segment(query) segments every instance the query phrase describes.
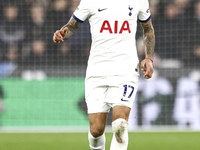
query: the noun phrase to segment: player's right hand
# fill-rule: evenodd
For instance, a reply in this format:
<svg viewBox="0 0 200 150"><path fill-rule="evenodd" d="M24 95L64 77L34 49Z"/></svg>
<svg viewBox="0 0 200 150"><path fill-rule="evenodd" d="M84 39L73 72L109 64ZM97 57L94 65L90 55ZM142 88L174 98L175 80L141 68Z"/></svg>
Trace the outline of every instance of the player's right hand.
<svg viewBox="0 0 200 150"><path fill-rule="evenodd" d="M57 43L64 42L64 38L66 35L67 29L69 28L65 28L62 30L58 30L54 33L53 40L56 44Z"/></svg>

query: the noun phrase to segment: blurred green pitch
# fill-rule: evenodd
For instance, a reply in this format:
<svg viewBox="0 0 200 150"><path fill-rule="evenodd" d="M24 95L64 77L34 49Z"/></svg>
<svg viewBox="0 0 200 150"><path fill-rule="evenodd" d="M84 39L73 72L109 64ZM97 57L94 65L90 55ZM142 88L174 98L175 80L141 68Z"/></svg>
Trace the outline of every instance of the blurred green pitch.
<svg viewBox="0 0 200 150"><path fill-rule="evenodd" d="M87 137L87 133L0 133L0 150L89 150ZM155 133L137 132L129 133L129 145L128 150L200 150L200 132L166 132L168 133L163 132ZM106 133L106 139L107 137L106 146L106 150L109 150L109 146L112 138L112 133Z"/></svg>

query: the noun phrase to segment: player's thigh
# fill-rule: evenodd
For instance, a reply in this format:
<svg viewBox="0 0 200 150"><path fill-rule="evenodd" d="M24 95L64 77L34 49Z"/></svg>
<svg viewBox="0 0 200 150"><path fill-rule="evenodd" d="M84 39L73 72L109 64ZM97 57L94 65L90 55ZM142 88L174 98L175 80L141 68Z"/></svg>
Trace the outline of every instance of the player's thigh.
<svg viewBox="0 0 200 150"><path fill-rule="evenodd" d="M126 106L123 106L117 105L113 107L113 121L117 119L122 118L128 121L129 116L131 108Z"/></svg>
<svg viewBox="0 0 200 150"><path fill-rule="evenodd" d="M92 114L88 114L89 117L90 129L91 134L95 137L97 137L103 134L104 132L107 120L108 113L94 113Z"/></svg>
<svg viewBox="0 0 200 150"><path fill-rule="evenodd" d="M109 112L111 107L105 102L105 98L107 94L108 87L105 85L105 81L100 77L94 77L86 79L85 86L85 95L87 107L88 111L87 109L88 114L104 113L108 113Z"/></svg>

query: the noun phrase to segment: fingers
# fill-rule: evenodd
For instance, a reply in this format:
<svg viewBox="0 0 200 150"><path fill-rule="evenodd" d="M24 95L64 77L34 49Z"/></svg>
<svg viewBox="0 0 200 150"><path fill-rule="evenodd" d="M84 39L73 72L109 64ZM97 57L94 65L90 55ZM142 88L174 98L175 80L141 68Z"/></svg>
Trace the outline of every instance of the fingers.
<svg viewBox="0 0 200 150"><path fill-rule="evenodd" d="M141 70L144 71L145 67L145 62L143 60L141 63Z"/></svg>
<svg viewBox="0 0 200 150"><path fill-rule="evenodd" d="M148 79L152 77L153 71L153 67L149 64L147 62L146 67L146 71L144 75L144 78Z"/></svg>
<svg viewBox="0 0 200 150"><path fill-rule="evenodd" d="M148 79L152 77L153 71L153 67L152 62L148 61L142 61L141 66L141 70L142 70L144 75L142 76L146 79Z"/></svg>
<svg viewBox="0 0 200 150"><path fill-rule="evenodd" d="M53 40L55 43L59 43L64 41L63 38L62 33L61 35L62 30L58 30L54 33Z"/></svg>
<svg viewBox="0 0 200 150"><path fill-rule="evenodd" d="M61 37L65 37L66 33L68 29L69 28L65 28L65 29L60 31L60 34L63 36Z"/></svg>
<svg viewBox="0 0 200 150"><path fill-rule="evenodd" d="M148 79L152 77L152 70L151 72L150 67L145 67L147 68L146 71L143 76L144 76L144 78Z"/></svg>
<svg viewBox="0 0 200 150"><path fill-rule="evenodd" d="M66 28L62 31L65 33L67 32L68 28Z"/></svg>

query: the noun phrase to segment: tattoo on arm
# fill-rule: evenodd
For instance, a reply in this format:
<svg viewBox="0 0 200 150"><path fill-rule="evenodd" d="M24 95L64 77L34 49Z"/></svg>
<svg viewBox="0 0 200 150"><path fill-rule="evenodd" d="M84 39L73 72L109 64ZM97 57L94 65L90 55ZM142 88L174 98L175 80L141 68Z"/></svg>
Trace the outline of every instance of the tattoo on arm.
<svg viewBox="0 0 200 150"><path fill-rule="evenodd" d="M81 23L77 22L73 17L71 17L68 23L61 28L61 30L65 29L65 28L69 29L66 31L66 36L64 38L65 40L71 37L78 28L79 27Z"/></svg>
<svg viewBox="0 0 200 150"><path fill-rule="evenodd" d="M151 20L147 21L149 22L141 23L141 25L143 29L144 38L145 44L145 49L146 57L150 57L152 59L154 53L155 43L155 37L154 30Z"/></svg>

